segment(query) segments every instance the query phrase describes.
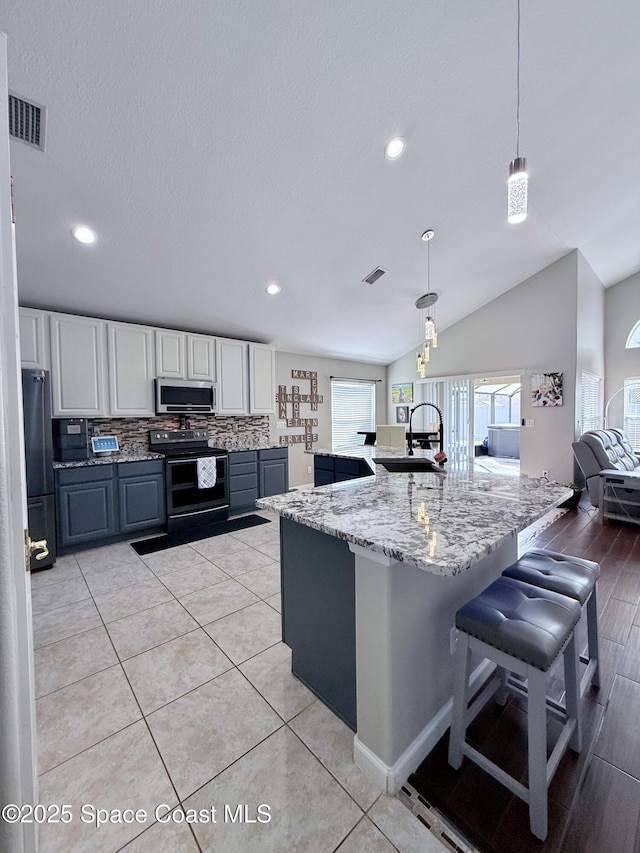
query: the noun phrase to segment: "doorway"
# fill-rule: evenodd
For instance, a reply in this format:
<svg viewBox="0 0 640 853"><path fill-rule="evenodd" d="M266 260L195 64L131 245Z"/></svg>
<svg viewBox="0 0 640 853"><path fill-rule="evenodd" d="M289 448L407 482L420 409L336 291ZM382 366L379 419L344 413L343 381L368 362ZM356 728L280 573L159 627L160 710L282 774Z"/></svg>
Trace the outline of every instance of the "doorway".
<svg viewBox="0 0 640 853"><path fill-rule="evenodd" d="M521 377L515 373L503 376L475 377L462 377L428 380L417 383L416 402L430 402L438 406L443 413L445 449L450 464L458 468L465 467L471 464L478 470L509 475L520 475L520 419ZM433 417L429 409L420 409L415 414L414 429L430 430L437 426L429 421Z"/></svg>
<svg viewBox="0 0 640 853"><path fill-rule="evenodd" d="M486 377L473 379L473 430L474 464L476 468L506 475L518 475L520 471L520 430L521 378L518 374L510 376Z"/></svg>

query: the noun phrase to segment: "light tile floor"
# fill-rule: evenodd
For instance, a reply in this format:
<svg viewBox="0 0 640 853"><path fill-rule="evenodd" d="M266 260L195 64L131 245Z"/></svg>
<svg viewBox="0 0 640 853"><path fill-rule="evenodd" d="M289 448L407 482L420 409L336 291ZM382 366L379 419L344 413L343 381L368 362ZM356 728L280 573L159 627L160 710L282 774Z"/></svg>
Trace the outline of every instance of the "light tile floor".
<svg viewBox="0 0 640 853"><path fill-rule="evenodd" d="M52 570L32 574L40 786L42 804L71 804L73 820L40 827L40 853L158 853L278 851L366 853L437 853L446 849L398 800L384 797L352 761L353 734L291 674L290 650L281 642L279 576L278 517L262 513L273 522L141 557L125 542L60 558ZM102 826L97 824L96 808L111 812ZM147 817L129 815L124 809L145 810Z"/></svg>

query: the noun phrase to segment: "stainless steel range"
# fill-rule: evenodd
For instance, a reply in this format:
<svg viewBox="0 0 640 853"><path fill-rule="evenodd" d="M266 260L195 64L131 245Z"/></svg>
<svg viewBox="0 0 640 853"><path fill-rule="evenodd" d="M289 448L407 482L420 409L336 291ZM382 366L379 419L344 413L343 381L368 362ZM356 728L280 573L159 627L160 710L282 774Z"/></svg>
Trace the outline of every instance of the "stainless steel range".
<svg viewBox="0 0 640 853"><path fill-rule="evenodd" d="M165 457L167 515L169 531L196 526L229 518L228 452L224 449L208 447L209 433L207 429L186 429L177 431L151 430L149 434L150 451L162 453ZM203 463L198 463L199 459L206 460L215 457L215 482L212 486L213 468L209 465L208 477L202 473Z"/></svg>

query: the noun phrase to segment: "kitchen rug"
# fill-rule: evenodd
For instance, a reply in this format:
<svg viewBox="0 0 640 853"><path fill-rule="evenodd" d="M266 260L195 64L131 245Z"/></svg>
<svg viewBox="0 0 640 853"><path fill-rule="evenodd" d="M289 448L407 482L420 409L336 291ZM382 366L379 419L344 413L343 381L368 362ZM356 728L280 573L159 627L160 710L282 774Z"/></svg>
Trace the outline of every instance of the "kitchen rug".
<svg viewBox="0 0 640 853"><path fill-rule="evenodd" d="M192 528L176 531L152 538L130 543L134 550L141 556L191 542L208 538L218 535L256 526L266 523L271 523L270 520L256 515L249 515L234 519L216 522Z"/></svg>

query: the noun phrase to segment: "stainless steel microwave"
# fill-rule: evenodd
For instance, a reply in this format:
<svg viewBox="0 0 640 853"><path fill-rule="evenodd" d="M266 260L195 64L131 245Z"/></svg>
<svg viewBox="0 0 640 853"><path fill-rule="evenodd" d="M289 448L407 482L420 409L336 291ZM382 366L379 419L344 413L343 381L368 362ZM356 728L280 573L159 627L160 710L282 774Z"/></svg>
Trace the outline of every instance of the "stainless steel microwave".
<svg viewBox="0 0 640 853"><path fill-rule="evenodd" d="M156 388L156 414L182 413L203 414L215 414L217 410L217 387L215 383L203 381L170 379L171 378L157 378L155 382Z"/></svg>

